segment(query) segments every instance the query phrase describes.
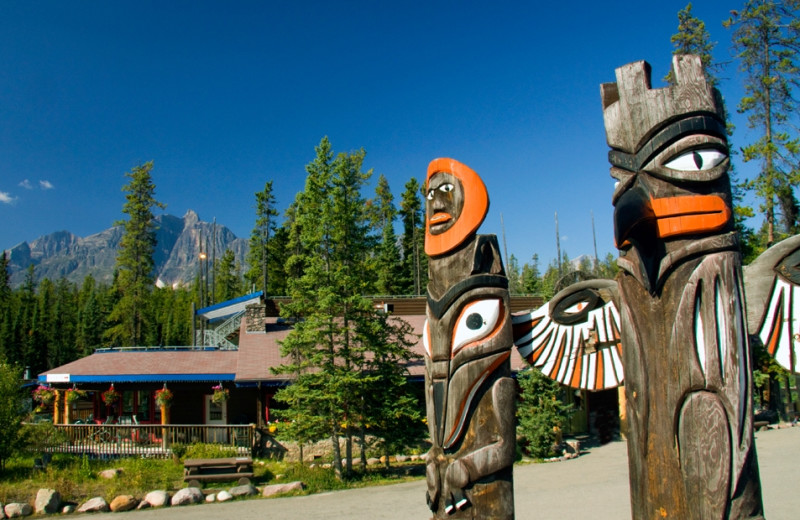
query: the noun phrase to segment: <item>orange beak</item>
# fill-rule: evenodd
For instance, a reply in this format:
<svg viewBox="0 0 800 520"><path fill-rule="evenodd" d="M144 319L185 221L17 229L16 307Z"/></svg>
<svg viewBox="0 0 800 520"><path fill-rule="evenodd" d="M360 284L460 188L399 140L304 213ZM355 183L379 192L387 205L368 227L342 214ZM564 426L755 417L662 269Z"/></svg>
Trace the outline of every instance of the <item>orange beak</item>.
<svg viewBox="0 0 800 520"><path fill-rule="evenodd" d="M730 221L732 214L729 207L722 198L712 195L698 195L694 196L670 197L650 200L657 224L658 233L661 238L679 235L702 233L720 230Z"/></svg>

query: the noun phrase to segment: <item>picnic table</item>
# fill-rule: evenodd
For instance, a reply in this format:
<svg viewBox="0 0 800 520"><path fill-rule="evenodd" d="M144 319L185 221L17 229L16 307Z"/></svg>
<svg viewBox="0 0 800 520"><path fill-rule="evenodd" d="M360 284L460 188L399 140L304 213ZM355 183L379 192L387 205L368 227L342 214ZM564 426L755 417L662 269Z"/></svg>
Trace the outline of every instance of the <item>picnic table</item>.
<svg viewBox="0 0 800 520"><path fill-rule="evenodd" d="M184 460L184 481L189 482L192 487L199 487L200 483L204 481L230 481L237 480L240 485L250 484L250 480L253 476L253 462L251 457L229 457L227 458L189 459Z"/></svg>

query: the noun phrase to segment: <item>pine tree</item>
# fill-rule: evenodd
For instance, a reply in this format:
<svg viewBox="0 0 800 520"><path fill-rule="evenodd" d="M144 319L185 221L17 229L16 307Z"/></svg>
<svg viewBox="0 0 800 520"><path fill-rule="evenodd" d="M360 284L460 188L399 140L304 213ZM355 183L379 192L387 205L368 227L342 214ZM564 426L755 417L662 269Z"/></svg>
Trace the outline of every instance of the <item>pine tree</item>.
<svg viewBox="0 0 800 520"><path fill-rule="evenodd" d="M404 294L422 295L426 290L428 276L427 257L424 252L424 232L425 228L423 207L421 199L422 188L416 178L412 178L406 183L400 206L400 214L403 225L403 234L401 243L403 252L403 271L405 273Z"/></svg>
<svg viewBox="0 0 800 520"><path fill-rule="evenodd" d="M796 62L800 41L800 4L797 0L748 0L743 10L734 14L724 25L732 29L733 48L745 78L745 94L738 106L739 111L748 115L748 125L762 136L742 149L744 161L760 161L760 173L745 184L764 201L760 208L766 219L766 247L772 245L780 235L776 222L776 212L783 215L783 232L795 233L797 224L797 200L793 188L800 178L797 168L797 155L800 150L800 142L794 133L790 121L798 107L791 88L798 86L799 72Z"/></svg>
<svg viewBox="0 0 800 520"><path fill-rule="evenodd" d="M396 295L401 294L403 289L401 281L402 267L400 252L398 248L396 235L394 229L394 224L397 213L393 203L393 198L388 181L384 175L380 175L376 189L375 198L369 207L372 211L371 219L374 227L380 234L380 239L377 246L375 271L377 276L376 285L376 293L383 295Z"/></svg>
<svg viewBox="0 0 800 520"><path fill-rule="evenodd" d="M695 17L692 13L692 4L688 3L686 7L678 12L678 32L671 37L671 41L674 47L673 55L696 55L701 59L708 84L713 87L717 86L719 82L717 74L722 67L713 61L712 53L717 42L710 42L710 37L703 21ZM663 79L670 84L674 84L675 79L672 70Z"/></svg>
<svg viewBox="0 0 800 520"><path fill-rule="evenodd" d="M142 344L151 318L147 315L148 301L154 286L153 274L154 266L153 255L156 244L156 226L153 213L153 207L162 208L166 206L155 199L155 187L151 175L153 163L149 162L134 168L125 174L131 181L122 188L127 192L122 211L130 218L117 224L125 226L116 265L118 272L115 283L120 296L107 319L113 324L107 331L107 336L118 344L133 346Z"/></svg>
<svg viewBox="0 0 800 520"><path fill-rule="evenodd" d="M243 291L239 265L236 261L234 252L230 249L226 249L221 259L217 260L217 264L215 268L216 276L216 290L215 301L222 302L242 295Z"/></svg>
<svg viewBox="0 0 800 520"><path fill-rule="evenodd" d="M273 193L273 181L269 180L265 185L264 190L256 192L256 222L250 237L250 247L247 257L248 270L245 276L248 283L253 285L263 291L265 295L270 294L269 276L270 272L270 250L269 246L271 237L277 228L275 219L279 214L275 206L275 199Z"/></svg>
<svg viewBox="0 0 800 520"><path fill-rule="evenodd" d="M7 252L3 251L0 261L0 363L7 361L7 356L6 352L11 348L11 343L13 339L13 332L12 328L14 309L14 296L10 286L9 258Z"/></svg>
<svg viewBox="0 0 800 520"><path fill-rule="evenodd" d="M554 445L558 436L557 432L565 426L572 412L571 405L565 405L561 399L559 394L561 390L557 382L545 376L536 368L530 367L518 374L517 380L520 387L520 399L517 406L518 432L523 442L525 451L531 456L538 458L550 457L555 454Z"/></svg>

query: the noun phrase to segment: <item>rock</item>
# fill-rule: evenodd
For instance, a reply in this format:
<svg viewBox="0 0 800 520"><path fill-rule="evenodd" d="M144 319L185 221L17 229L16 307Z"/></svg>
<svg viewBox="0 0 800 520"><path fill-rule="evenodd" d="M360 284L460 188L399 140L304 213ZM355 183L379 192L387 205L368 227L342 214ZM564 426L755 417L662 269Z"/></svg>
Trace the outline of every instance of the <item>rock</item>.
<svg viewBox="0 0 800 520"><path fill-rule="evenodd" d="M380 459L373 457L367 459L367 464L370 465L376 465L381 463Z"/></svg>
<svg viewBox="0 0 800 520"><path fill-rule="evenodd" d="M61 514L71 514L75 512L76 508L76 506L72 504L69 504L64 506L61 510Z"/></svg>
<svg viewBox="0 0 800 520"><path fill-rule="evenodd" d="M396 462L400 463L407 462L409 459L409 457L404 455L396 455L395 458Z"/></svg>
<svg viewBox="0 0 800 520"><path fill-rule="evenodd" d="M156 490L150 492L144 497L143 502L147 503L153 507L161 507L166 506L170 504L170 494L163 490Z"/></svg>
<svg viewBox="0 0 800 520"><path fill-rule="evenodd" d="M146 509L152 507L150 503L145 500L143 500L137 505L136 510L141 510Z"/></svg>
<svg viewBox="0 0 800 520"><path fill-rule="evenodd" d="M227 491L223 491L218 492L217 497L216 497L218 502L225 502L229 501L234 497Z"/></svg>
<svg viewBox="0 0 800 520"><path fill-rule="evenodd" d="M421 456L419 455L411 455L410 458L411 461L419 461L421 460Z"/></svg>
<svg viewBox="0 0 800 520"><path fill-rule="evenodd" d="M110 511L109 505L103 497L95 497L90 499L80 506L77 510L78 513L95 512L106 512Z"/></svg>
<svg viewBox="0 0 800 520"><path fill-rule="evenodd" d="M263 488L262 493L263 498L291 492L298 491L302 491L306 487L304 483L300 481L296 481L288 483L268 485Z"/></svg>
<svg viewBox="0 0 800 520"><path fill-rule="evenodd" d="M171 506L178 506L201 503L206 499L200 489L196 487L187 487L189 488L184 488L175 493L171 500Z"/></svg>
<svg viewBox="0 0 800 520"><path fill-rule="evenodd" d="M56 490L50 489L40 489L37 493L34 506L34 510L36 514L51 514L56 513L60 510L61 504L61 496Z"/></svg>
<svg viewBox="0 0 800 520"><path fill-rule="evenodd" d="M242 485L233 487L228 491L233 497L249 496L258 494L258 490L251 484L246 485Z"/></svg>
<svg viewBox="0 0 800 520"><path fill-rule="evenodd" d="M99 472L98 475L100 478L109 479L113 479L118 478L121 473L122 473L122 469L109 469Z"/></svg>
<svg viewBox="0 0 800 520"><path fill-rule="evenodd" d="M5 505L4 509L5 516L8 518L15 518L19 517L28 516L33 513L33 509L29 504L25 503L10 503Z"/></svg>
<svg viewBox="0 0 800 520"><path fill-rule="evenodd" d="M133 510L138 504L138 500L131 495L121 495L114 498L110 504L110 508L112 512L121 512Z"/></svg>
<svg viewBox="0 0 800 520"><path fill-rule="evenodd" d="M210 494L205 496L205 502L208 503L212 503L216 501L216 494L212 493Z"/></svg>

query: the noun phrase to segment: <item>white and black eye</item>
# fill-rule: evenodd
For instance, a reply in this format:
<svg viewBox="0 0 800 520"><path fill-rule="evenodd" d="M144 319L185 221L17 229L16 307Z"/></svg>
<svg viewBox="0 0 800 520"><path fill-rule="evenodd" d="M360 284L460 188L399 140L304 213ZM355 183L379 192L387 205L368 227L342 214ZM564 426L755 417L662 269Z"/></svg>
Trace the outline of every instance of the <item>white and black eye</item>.
<svg viewBox="0 0 800 520"><path fill-rule="evenodd" d="M429 189L426 196L427 200L433 200L435 191L434 189Z"/></svg>
<svg viewBox="0 0 800 520"><path fill-rule="evenodd" d="M720 164L728 155L720 150L710 148L687 151L668 161L663 165L673 170L690 171L701 171L708 170Z"/></svg>
<svg viewBox="0 0 800 520"><path fill-rule="evenodd" d="M452 353L454 354L465 346L484 338L491 333L495 329L500 317L501 307L501 301L498 299L492 299L478 301L471 303L464 308L459 318L454 330L452 348Z"/></svg>
<svg viewBox="0 0 800 520"><path fill-rule="evenodd" d="M446 184L441 185L438 189L444 193L448 193L454 190L454 185L450 183L446 183Z"/></svg>

